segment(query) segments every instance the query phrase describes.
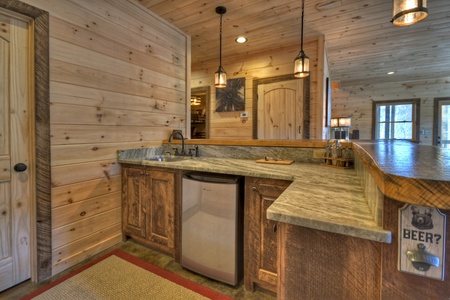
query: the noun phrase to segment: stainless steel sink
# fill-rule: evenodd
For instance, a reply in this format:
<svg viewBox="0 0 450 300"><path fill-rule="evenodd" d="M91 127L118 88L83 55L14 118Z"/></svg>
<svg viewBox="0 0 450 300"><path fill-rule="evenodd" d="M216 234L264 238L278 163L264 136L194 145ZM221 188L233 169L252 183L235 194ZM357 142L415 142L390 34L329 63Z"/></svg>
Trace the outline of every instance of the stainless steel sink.
<svg viewBox="0 0 450 300"><path fill-rule="evenodd" d="M174 162L192 159L192 157L190 156L183 156L165 155L155 155L157 156L153 156L145 158L144 160L148 161L167 162Z"/></svg>

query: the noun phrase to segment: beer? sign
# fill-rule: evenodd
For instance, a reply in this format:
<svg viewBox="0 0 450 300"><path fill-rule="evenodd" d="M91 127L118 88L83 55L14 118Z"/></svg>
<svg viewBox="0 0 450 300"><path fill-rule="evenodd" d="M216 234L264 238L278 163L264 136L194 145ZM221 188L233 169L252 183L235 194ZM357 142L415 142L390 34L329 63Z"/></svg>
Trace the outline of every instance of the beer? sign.
<svg viewBox="0 0 450 300"><path fill-rule="evenodd" d="M399 254L398 267L400 271L431 278L444 281L445 259L446 216L439 209L409 204L405 204L399 211Z"/></svg>

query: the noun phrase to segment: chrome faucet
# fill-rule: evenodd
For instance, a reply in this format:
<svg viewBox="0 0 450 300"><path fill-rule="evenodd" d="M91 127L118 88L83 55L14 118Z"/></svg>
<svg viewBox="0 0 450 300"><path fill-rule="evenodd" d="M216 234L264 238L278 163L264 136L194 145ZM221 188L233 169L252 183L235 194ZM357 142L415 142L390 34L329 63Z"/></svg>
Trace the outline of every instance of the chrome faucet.
<svg viewBox="0 0 450 300"><path fill-rule="evenodd" d="M170 135L168 141L170 144L172 140L174 134L178 134L181 138L182 144L181 155L185 155L185 149L184 138L181 132L179 131L173 131Z"/></svg>

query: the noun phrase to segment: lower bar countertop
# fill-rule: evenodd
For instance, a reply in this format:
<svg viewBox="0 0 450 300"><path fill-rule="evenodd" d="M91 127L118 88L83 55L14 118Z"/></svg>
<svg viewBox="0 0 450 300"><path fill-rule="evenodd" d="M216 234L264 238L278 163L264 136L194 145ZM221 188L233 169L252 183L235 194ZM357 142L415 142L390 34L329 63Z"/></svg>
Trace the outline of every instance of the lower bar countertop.
<svg viewBox="0 0 450 300"><path fill-rule="evenodd" d="M392 238L390 231L385 230L374 220L355 170L323 167L317 164L305 163L294 163L290 165L277 165L256 163L255 160L243 159L215 158L202 157L169 162L160 162L148 160L130 158L126 159L119 159L119 163L142 165L165 168L179 169L189 171L199 171L294 181L268 209L267 214L268 219L305 227L386 243L390 243Z"/></svg>

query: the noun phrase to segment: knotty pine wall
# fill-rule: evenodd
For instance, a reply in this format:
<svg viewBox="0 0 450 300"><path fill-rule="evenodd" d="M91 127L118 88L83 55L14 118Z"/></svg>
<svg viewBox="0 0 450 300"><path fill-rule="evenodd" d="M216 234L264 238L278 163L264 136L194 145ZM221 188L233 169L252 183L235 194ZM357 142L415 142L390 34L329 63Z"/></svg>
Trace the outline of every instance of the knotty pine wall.
<svg viewBox="0 0 450 300"><path fill-rule="evenodd" d="M210 139L252 139L252 123L253 79L258 78L265 78L283 75L292 74L293 72L294 59L300 50L299 46L293 46L280 49L272 49L264 53L249 54L244 57L227 57L224 52L221 64L227 73L228 79L246 77L245 92L245 109L249 114L249 119L242 123L240 116L240 112L216 112L216 103L214 81L214 74L217 70L219 65L219 56L216 61L208 62L192 62L191 83L191 88L210 86L210 96L211 102L209 114L210 114ZM311 122L310 133L312 139L321 138L322 128L322 124L323 112L323 104L324 98L323 87L324 57L323 38L305 41L304 50L310 59L311 69ZM236 44L236 47L245 47L245 44L241 45L231 41Z"/></svg>
<svg viewBox="0 0 450 300"><path fill-rule="evenodd" d="M397 100L410 99L420 99L420 126L419 130L430 130L430 135L420 135L420 143L430 145L434 142L432 133L433 127L433 112L434 98L446 97L450 97L450 91L449 78L421 80L406 82L395 82L395 77L393 77L393 82L373 85L343 87L332 90L332 116L344 116L348 115L352 116L352 126L349 130L360 129L360 139L371 139L372 123L372 105L373 101Z"/></svg>
<svg viewBox="0 0 450 300"><path fill-rule="evenodd" d="M184 125L186 112L186 89L189 89L190 38L140 5L137 0L23 0L28 4L50 12L50 93L52 208L52 274L57 273L121 241L121 198L120 167L117 161L117 150L161 145L162 140L167 138L172 130Z"/></svg>

